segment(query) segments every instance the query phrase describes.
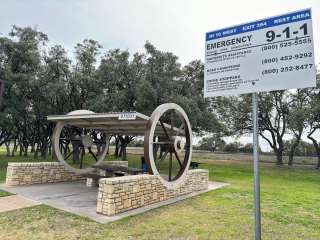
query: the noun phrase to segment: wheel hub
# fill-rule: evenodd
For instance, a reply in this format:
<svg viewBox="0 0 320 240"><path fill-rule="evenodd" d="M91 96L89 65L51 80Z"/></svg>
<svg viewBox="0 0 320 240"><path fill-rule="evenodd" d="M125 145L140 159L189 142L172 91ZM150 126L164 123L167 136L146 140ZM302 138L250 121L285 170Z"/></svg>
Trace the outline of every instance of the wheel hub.
<svg viewBox="0 0 320 240"><path fill-rule="evenodd" d="M173 143L174 149L177 151L175 152L179 152L179 153L183 151L185 147L185 139L182 139L184 138L177 136L179 137L174 137Z"/></svg>
<svg viewBox="0 0 320 240"><path fill-rule="evenodd" d="M88 148L92 146L93 144L93 140L91 136L87 135L82 135L81 138L81 142L84 147Z"/></svg>

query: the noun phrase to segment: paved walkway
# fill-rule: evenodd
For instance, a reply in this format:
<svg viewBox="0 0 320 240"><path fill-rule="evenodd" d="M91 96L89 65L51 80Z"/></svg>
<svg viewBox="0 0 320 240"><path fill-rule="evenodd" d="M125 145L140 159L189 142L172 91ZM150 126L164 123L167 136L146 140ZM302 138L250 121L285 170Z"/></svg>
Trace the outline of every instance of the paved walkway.
<svg viewBox="0 0 320 240"><path fill-rule="evenodd" d="M96 213L96 205L98 188L87 188L84 182L69 182L67 183L43 184L39 184L24 186L7 187L6 185L0 185L0 189L13 193L18 194L22 196L37 202L43 203L59 209L83 216L88 217L97 222L104 223L115 221L125 217L135 215L162 206L174 203L200 194L206 192L226 186L228 184L217 182L209 182L209 189L204 191L196 192L165 201L129 211L111 217L102 215Z"/></svg>
<svg viewBox="0 0 320 240"><path fill-rule="evenodd" d="M41 204L30 199L26 198L22 196L16 195L10 195L12 196L0 197L0 213L3 212L19 209L34 206L39 204Z"/></svg>

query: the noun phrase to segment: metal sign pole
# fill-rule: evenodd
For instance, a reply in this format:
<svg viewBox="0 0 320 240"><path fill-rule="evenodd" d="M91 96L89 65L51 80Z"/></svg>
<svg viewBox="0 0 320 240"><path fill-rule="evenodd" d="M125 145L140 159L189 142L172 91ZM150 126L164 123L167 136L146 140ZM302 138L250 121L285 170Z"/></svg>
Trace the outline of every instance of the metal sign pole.
<svg viewBox="0 0 320 240"><path fill-rule="evenodd" d="M253 93L252 95L252 99L253 127L253 150L254 172L254 195L255 217L255 240L261 240L261 221L260 200L260 186L259 165L259 149L258 128L258 106L257 93Z"/></svg>

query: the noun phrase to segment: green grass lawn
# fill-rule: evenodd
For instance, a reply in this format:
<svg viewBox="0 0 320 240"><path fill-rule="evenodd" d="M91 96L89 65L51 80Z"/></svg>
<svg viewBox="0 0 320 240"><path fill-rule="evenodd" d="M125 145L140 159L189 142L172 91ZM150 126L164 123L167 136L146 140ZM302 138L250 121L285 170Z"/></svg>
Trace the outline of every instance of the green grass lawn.
<svg viewBox="0 0 320 240"><path fill-rule="evenodd" d="M251 165L247 162L222 161L213 159L203 158L199 155L193 159L201 162L201 168L209 168L211 180L229 182L230 186L214 191L171 205L167 206L109 224L98 224L88 219L67 213L44 205L0 214L0 239L110 239L238 239L253 239L254 222L253 213L253 181ZM262 231L263 239L286 239L290 240L299 239L320 240L320 171L309 168L299 168L277 167L269 164L261 166L261 187ZM5 175L2 166L0 171L1 181ZM137 156L130 155L130 159L139 160ZM1 157L0 161L6 162L9 158Z"/></svg>

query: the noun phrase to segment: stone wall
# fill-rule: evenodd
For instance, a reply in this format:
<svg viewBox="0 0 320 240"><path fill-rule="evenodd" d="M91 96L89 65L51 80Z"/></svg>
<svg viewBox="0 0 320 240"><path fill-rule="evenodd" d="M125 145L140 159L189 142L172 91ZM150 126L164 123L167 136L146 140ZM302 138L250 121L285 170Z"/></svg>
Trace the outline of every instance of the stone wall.
<svg viewBox="0 0 320 240"><path fill-rule="evenodd" d="M75 174L64 167L64 165L58 162L34 162L32 163L8 163L6 179L6 183L8 186L23 185L31 184L48 183L52 183L69 181L73 181L86 180L82 176Z"/></svg>
<svg viewBox="0 0 320 240"><path fill-rule="evenodd" d="M143 175L128 176L113 178L106 178L100 179L97 203L97 213L99 213L110 216L126 211L162 201L168 200L168 199L196 191L204 190L208 188L208 180L209 174L207 170L199 169L189 170L185 181L182 186L174 190L167 189L160 181L157 176L145 174Z"/></svg>

